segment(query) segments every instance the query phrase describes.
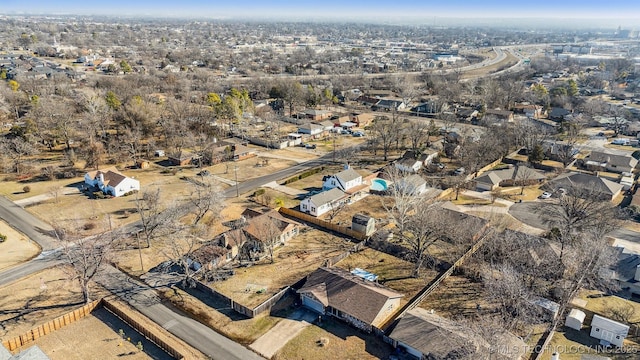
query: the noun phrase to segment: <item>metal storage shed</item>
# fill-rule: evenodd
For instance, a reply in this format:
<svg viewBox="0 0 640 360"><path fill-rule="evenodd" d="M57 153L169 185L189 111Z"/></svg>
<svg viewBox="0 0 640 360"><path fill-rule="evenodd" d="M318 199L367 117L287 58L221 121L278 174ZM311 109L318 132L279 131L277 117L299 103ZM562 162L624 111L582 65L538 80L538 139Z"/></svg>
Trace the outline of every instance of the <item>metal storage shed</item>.
<svg viewBox="0 0 640 360"><path fill-rule="evenodd" d="M576 330L580 331L586 315L585 314L584 312L577 309L572 309L567 317L565 322L565 326L570 328Z"/></svg>

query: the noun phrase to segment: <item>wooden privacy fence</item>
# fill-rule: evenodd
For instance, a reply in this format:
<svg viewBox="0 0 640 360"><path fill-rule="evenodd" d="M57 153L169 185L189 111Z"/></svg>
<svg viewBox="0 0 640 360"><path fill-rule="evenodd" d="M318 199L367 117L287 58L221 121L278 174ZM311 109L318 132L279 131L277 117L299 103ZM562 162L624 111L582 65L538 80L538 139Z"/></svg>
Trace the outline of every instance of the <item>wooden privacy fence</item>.
<svg viewBox="0 0 640 360"><path fill-rule="evenodd" d="M472 247L468 250L448 269L442 273L435 279L430 282L424 289L417 294L391 319L381 326L381 329L386 329L398 319L404 316L409 311L416 307L441 284L441 282L448 278L452 274L454 270L462 265L464 261L476 252L483 245L485 241L490 235L492 231L488 231L475 242Z"/></svg>
<svg viewBox="0 0 640 360"><path fill-rule="evenodd" d="M39 338L55 331L63 327L71 324L91 314L92 311L102 306L108 310L159 347L165 351L175 359L183 359L183 356L177 350L161 339L150 330L127 314L116 305L103 299L100 299L87 304L80 308L70 312L38 326L21 335L3 342L4 347L11 351L29 344Z"/></svg>
<svg viewBox="0 0 640 360"><path fill-rule="evenodd" d="M102 300L102 304L105 308L148 339L175 359L184 359L183 355L170 345L148 329L142 324L130 316L116 305L106 300Z"/></svg>
<svg viewBox="0 0 640 360"><path fill-rule="evenodd" d="M25 333L7 341L3 341L3 345L10 351L14 350L30 343L42 336L46 335L63 327L71 324L90 314L94 309L100 305L101 300L96 300L79 308L45 323L33 328Z"/></svg>
<svg viewBox="0 0 640 360"><path fill-rule="evenodd" d="M308 214L302 212L287 208L281 207L278 211L283 214L315 225L334 232L340 233L360 241L364 240L367 236L365 234L344 226L334 224L320 219Z"/></svg>

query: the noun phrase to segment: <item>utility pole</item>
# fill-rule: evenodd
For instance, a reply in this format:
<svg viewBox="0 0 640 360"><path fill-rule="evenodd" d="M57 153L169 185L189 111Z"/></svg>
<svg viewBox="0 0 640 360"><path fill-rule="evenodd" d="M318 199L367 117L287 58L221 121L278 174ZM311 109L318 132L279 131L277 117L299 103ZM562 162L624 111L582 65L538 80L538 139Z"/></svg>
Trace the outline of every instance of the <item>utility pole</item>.
<svg viewBox="0 0 640 360"><path fill-rule="evenodd" d="M235 183L236 191L236 197L239 197L238 178L237 177L237 165L234 164Z"/></svg>
<svg viewBox="0 0 640 360"><path fill-rule="evenodd" d="M333 151L332 155L333 159L333 163L337 162L336 161L336 135L334 132L333 139Z"/></svg>

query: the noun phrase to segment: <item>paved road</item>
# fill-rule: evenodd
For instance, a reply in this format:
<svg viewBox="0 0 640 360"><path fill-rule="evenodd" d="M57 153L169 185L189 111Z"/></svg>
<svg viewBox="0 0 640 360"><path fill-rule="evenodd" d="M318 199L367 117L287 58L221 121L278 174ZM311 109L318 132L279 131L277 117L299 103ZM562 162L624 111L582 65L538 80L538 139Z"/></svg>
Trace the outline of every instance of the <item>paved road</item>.
<svg viewBox="0 0 640 360"><path fill-rule="evenodd" d="M0 218L6 222L12 227L23 233L25 235L30 239L38 243L43 251L49 251L57 248L56 240L52 238L48 235L53 229L50 225L33 216L21 207L15 204L4 197L0 196Z"/></svg>
<svg viewBox="0 0 640 360"><path fill-rule="evenodd" d="M541 220L539 215L535 211L535 207L546 204L540 200L535 202L514 203L509 209L509 213L518 220L530 226L540 229L548 230L550 227ZM608 236L638 245L640 245L640 232L638 232L624 228L619 228L607 234ZM552 204L550 201L548 205ZM624 243L620 243L622 246Z"/></svg>
<svg viewBox="0 0 640 360"><path fill-rule="evenodd" d="M112 267L108 267L105 275L96 280L114 294L121 297L142 313L200 351L214 359L239 359L263 359L260 356L192 319L177 313L168 307L162 304L154 290L147 285L135 281L127 275ZM39 244L43 251L37 258L13 268L0 272L0 286L14 281L60 263L57 241L49 236L48 232L53 230L50 226L7 199L0 196L0 218L4 220L11 226ZM231 197L236 196L236 191L241 194L248 192L267 183L292 176L296 173L327 163L332 156L328 154L320 158L304 162L283 170L258 178L248 180L226 190L224 196ZM135 223L126 227L131 229L135 227Z"/></svg>
<svg viewBox="0 0 640 360"><path fill-rule="evenodd" d="M109 266L95 281L113 293L126 301L137 310L176 336L203 353L213 359L228 360L263 360L265 359L243 346L219 334L210 328L184 315L178 313L169 307L163 304L157 293L147 285L137 281L113 267Z"/></svg>

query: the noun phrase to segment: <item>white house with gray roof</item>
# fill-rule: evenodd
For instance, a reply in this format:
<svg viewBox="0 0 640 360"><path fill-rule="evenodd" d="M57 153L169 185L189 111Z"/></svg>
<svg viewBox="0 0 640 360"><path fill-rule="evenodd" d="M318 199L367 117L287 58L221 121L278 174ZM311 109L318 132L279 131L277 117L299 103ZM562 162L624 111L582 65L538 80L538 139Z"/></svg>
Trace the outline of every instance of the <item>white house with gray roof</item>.
<svg viewBox="0 0 640 360"><path fill-rule="evenodd" d="M346 200L347 196L340 188L333 188L332 189L326 190L315 195L309 197L301 201L300 206L300 211L305 212L317 217L322 215L335 208L343 205Z"/></svg>
<svg viewBox="0 0 640 360"><path fill-rule="evenodd" d="M346 192L355 187L362 185L362 177L359 173L348 166L345 170L333 175L325 176L323 179L323 189L326 190L336 188Z"/></svg>

